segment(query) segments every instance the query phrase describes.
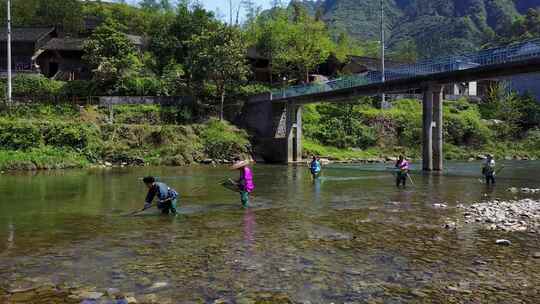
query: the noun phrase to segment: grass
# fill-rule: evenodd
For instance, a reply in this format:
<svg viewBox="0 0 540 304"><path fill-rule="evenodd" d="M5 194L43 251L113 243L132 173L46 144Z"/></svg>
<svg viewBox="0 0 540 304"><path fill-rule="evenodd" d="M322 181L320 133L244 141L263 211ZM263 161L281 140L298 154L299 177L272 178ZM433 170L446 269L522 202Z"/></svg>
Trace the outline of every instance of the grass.
<svg viewBox="0 0 540 304"><path fill-rule="evenodd" d="M312 140L304 139L303 144L304 153L310 155L316 155L327 158L335 160L348 160L359 159L363 160L374 159L380 158L387 155L389 156L391 155L386 153L381 149L376 147L370 148L364 150L350 149L342 149L334 147L322 145Z"/></svg>
<svg viewBox="0 0 540 304"><path fill-rule="evenodd" d="M78 153L57 148L45 146L40 148L35 148L28 151L18 151L0 150L0 170L32 170L55 169L80 168L86 167L89 163L86 157Z"/></svg>

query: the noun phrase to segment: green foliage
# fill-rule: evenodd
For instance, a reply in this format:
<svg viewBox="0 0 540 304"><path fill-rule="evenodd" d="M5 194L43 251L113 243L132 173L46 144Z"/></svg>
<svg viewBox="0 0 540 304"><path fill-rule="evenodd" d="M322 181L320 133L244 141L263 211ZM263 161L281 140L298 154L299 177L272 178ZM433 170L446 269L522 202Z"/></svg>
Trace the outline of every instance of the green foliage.
<svg viewBox="0 0 540 304"><path fill-rule="evenodd" d="M247 148L249 146L249 142L247 139L247 135L242 131L236 129L227 123L225 122L214 120L210 120L206 125L204 130L201 136L203 140L205 152L212 158L217 159L225 159L233 155L244 154L249 152Z"/></svg>
<svg viewBox="0 0 540 304"><path fill-rule="evenodd" d="M520 137L530 129L537 127L540 123L540 106L533 96L526 95L520 96L514 92L510 92L504 85L499 85L489 88L483 102L480 106L480 112L483 118L500 121L500 123L493 123L493 128L496 132L498 138L511 139Z"/></svg>
<svg viewBox="0 0 540 304"><path fill-rule="evenodd" d="M249 142L246 133L227 123L214 120L204 124L177 125L182 120L191 120L191 111L182 107L162 107L155 105L117 106L117 124L99 124L106 121L106 113L95 112L93 116L81 115L71 107L55 105L36 105L13 108L10 112L0 112L0 169L25 170L78 167L101 161L120 163L139 164L143 162L159 165L185 165L208 158L230 159L237 154L246 154L249 150ZM80 113L91 113L92 109L88 108ZM93 123L87 122L91 118Z"/></svg>
<svg viewBox="0 0 540 304"><path fill-rule="evenodd" d="M114 107L115 118L115 122L122 124L142 124L155 125L178 124L185 124L193 122L193 109L189 106L162 106L151 104L153 105L139 105L135 106L131 105L122 105Z"/></svg>
<svg viewBox="0 0 540 304"><path fill-rule="evenodd" d="M161 81L155 77L145 76L132 75L127 77L122 78L117 84L115 89L115 93L120 96L159 96L162 90L163 85Z"/></svg>
<svg viewBox="0 0 540 304"><path fill-rule="evenodd" d="M388 45L391 54L397 59L413 60L415 52L410 52L414 43L417 47L417 53L419 58L432 58L475 50L498 36L502 36L504 40L508 41L539 37L538 1L527 1L520 7L532 9L525 16L521 16L516 9L518 4L511 0L406 0L392 1L384 0L386 37L390 37ZM331 31L345 31L355 39L359 41L380 41L380 0L364 0L360 6L357 0L326 0L324 1L302 1L314 16L318 11Z"/></svg>
<svg viewBox="0 0 540 304"><path fill-rule="evenodd" d="M98 132L94 125L86 124L63 123L59 122L60 123L53 123L45 125L43 131L43 139L45 144L51 146L76 149L80 151L88 147L90 143L98 138Z"/></svg>
<svg viewBox="0 0 540 304"><path fill-rule="evenodd" d="M340 148L360 148L401 146L411 149L421 146L422 122L422 110L420 102L416 100L404 100L394 101L392 109L384 110L373 108L369 99L355 104L323 104L315 106L306 106L304 113L304 134L309 138L323 144ZM464 146L479 147L489 142L492 136L492 132L483 121L477 107L463 100L457 102L445 103L444 114L444 131L445 141L449 144L457 146Z"/></svg>
<svg viewBox="0 0 540 304"><path fill-rule="evenodd" d="M68 97L72 96L79 97L95 96L99 95L99 91L96 83L92 81L78 80L70 81L64 84L60 95Z"/></svg>
<svg viewBox="0 0 540 304"><path fill-rule="evenodd" d="M480 146L488 142L492 134L486 124L481 120L481 116L476 106L468 104L464 101L455 104L449 103L444 110L444 135L447 142L454 145Z"/></svg>
<svg viewBox="0 0 540 304"><path fill-rule="evenodd" d="M41 140L41 135L40 128L36 125L25 122L13 121L2 119L0 122L0 145L3 149L24 150L40 146Z"/></svg>
<svg viewBox="0 0 540 304"><path fill-rule="evenodd" d="M187 91L187 87L185 77L186 74L183 66L174 62L170 62L165 68L161 80L161 88L159 92L160 95L169 96L178 96L185 95Z"/></svg>
<svg viewBox="0 0 540 304"><path fill-rule="evenodd" d="M253 44L261 54L270 59L273 73L279 74L293 80L302 81L306 81L309 72L313 71L316 66L325 61L334 50L334 44L331 39L324 22L316 20L300 7L293 5L294 9L290 11L286 9L275 8L269 16L261 16L250 26L248 36ZM343 45L348 42L342 41Z"/></svg>
<svg viewBox="0 0 540 304"><path fill-rule="evenodd" d="M58 26L64 29L65 33L76 34L83 28L83 5L82 1L76 0L16 0L12 2L12 19L15 26L38 26L47 27ZM0 16L2 20L6 20L6 0L0 1Z"/></svg>
<svg viewBox="0 0 540 304"><path fill-rule="evenodd" d="M84 48L85 54L83 58L90 66L93 71L95 80L100 84L102 88L112 93L115 90L119 90L118 86L121 80L134 73L138 73L142 67L142 64L135 47L125 34L120 29L120 25L112 20L108 20L106 23L100 26L94 31L89 40L85 43Z"/></svg>
<svg viewBox="0 0 540 304"><path fill-rule="evenodd" d="M32 170L55 169L80 168L87 166L89 162L84 156L72 151L52 147L44 146L45 147L33 148L27 151L0 150L0 170Z"/></svg>
<svg viewBox="0 0 540 304"><path fill-rule="evenodd" d="M12 84L13 86L13 96L18 97L26 97L30 99L35 98L49 98L61 94L63 90L65 83L60 81L51 80L41 75L30 75L20 74L14 76ZM5 96L6 92L6 79L2 79L1 84L2 96Z"/></svg>
<svg viewBox="0 0 540 304"><path fill-rule="evenodd" d="M206 82L210 82L216 89L216 97L220 98L221 102L220 107L220 116L223 120L225 97L226 92L231 89L246 81L246 77L250 71L246 60L246 47L243 42L241 33L237 28L221 25L213 31L204 30L200 35L196 35L192 37L191 44L190 61L192 65L192 77L199 83L199 87L203 87Z"/></svg>
<svg viewBox="0 0 540 304"><path fill-rule="evenodd" d="M536 129L529 131L526 139L525 144L527 148L538 153L540 153L540 129L536 127Z"/></svg>

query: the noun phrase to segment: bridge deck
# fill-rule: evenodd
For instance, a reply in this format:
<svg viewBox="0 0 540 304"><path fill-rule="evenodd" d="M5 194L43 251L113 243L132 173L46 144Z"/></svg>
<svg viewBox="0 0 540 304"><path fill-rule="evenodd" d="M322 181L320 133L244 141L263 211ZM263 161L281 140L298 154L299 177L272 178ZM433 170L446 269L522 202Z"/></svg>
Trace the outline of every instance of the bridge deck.
<svg viewBox="0 0 540 304"><path fill-rule="evenodd" d="M444 84L460 82L466 82L527 73L540 72L540 38L504 47L491 49L470 54L420 62L412 65L407 65L386 71L385 76L387 81L381 83L381 72L371 72L367 74L349 76L321 83L296 86L274 91L270 94L270 99L275 102L284 102L293 101L297 103L306 103L326 101L337 101L344 100L357 96L364 96L385 93L404 92L421 88L428 84Z"/></svg>

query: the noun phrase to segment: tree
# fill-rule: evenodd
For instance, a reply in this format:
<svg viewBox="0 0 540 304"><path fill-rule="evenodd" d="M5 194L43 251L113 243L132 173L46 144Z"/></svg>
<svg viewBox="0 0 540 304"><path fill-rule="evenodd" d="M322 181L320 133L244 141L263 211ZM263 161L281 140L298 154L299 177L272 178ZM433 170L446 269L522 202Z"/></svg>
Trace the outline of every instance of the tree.
<svg viewBox="0 0 540 304"><path fill-rule="evenodd" d="M232 89L236 86L245 81L249 70L245 57L246 47L242 38L242 34L238 28L221 25L214 31L204 30L200 35L192 36L190 58L193 77L199 82L203 83L208 80L216 89L216 93L220 99L220 119L223 120L224 114L224 105L227 91Z"/></svg>
<svg viewBox="0 0 540 304"><path fill-rule="evenodd" d="M416 62L418 58L418 54L416 42L411 39L399 41L392 52L391 52L389 57L394 60L407 63L412 63Z"/></svg>
<svg viewBox="0 0 540 304"><path fill-rule="evenodd" d="M248 24L252 23L257 17L260 13L261 11L261 7L256 5L254 1L252 0L244 0L240 3L244 9L245 13L245 23Z"/></svg>
<svg viewBox="0 0 540 304"><path fill-rule="evenodd" d="M160 3L156 0L142 0L139 2L139 6L144 9L155 11L155 10L159 10L161 7Z"/></svg>
<svg viewBox="0 0 540 304"><path fill-rule="evenodd" d="M125 34L119 30L119 25L109 19L105 24L97 28L84 46L85 55L82 57L89 65L93 69L94 77L101 85L110 90L115 89L118 85L121 79L128 76L132 73L137 73L141 70L142 66L138 53L135 47Z"/></svg>
<svg viewBox="0 0 540 304"><path fill-rule="evenodd" d="M258 51L270 61L271 74L278 74L289 79L296 79L303 82L309 80L309 73L328 58L334 48L334 44L331 39L324 22L316 20L306 12L304 8L301 4L295 2L292 11L285 9L275 8L270 15L261 16L257 22L257 26L250 28L254 33L249 33L249 37L255 37L255 45Z"/></svg>
<svg viewBox="0 0 540 304"><path fill-rule="evenodd" d="M289 74L295 75L297 79L309 82L309 73L328 58L334 46L331 40L324 21L315 21L313 17L309 16L302 6L298 5L294 10L294 21L290 26L287 33L284 37L283 46L279 48L274 58L274 63L277 68L281 70L285 70L289 69Z"/></svg>
<svg viewBox="0 0 540 304"><path fill-rule="evenodd" d="M205 10L202 6L196 5L190 9L188 2L178 4L176 15L170 16L168 15L164 18L156 19L148 33L151 38L149 48L151 52L157 60L157 73L161 74L166 66L171 62L175 62L183 65L186 69L187 78L189 79L189 65L186 61L189 53L189 43L193 35L200 35L204 30L213 31L216 27L218 23L214 18L213 14Z"/></svg>
<svg viewBox="0 0 540 304"><path fill-rule="evenodd" d="M37 15L39 19L39 24L49 26L53 25L62 27L65 32L77 34L81 28L82 30L83 22L83 11L82 2L77 0L39 0L37 11Z"/></svg>

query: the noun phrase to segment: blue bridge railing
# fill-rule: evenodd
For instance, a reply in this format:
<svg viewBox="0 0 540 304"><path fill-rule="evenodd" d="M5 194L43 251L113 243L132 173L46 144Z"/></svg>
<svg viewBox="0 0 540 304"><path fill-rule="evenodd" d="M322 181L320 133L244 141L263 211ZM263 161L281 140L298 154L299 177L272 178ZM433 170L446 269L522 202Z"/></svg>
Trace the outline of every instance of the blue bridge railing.
<svg viewBox="0 0 540 304"><path fill-rule="evenodd" d="M429 60L424 60L414 64L408 64L384 71L386 81L411 78L419 76L469 69L479 67L525 60L527 59L540 58L540 39L535 39L496 48L488 49L473 53ZM372 71L367 73L342 77L324 82L293 86L281 89L272 90L272 99L282 99L306 95L326 92L372 84L382 83L382 76L380 71Z"/></svg>

